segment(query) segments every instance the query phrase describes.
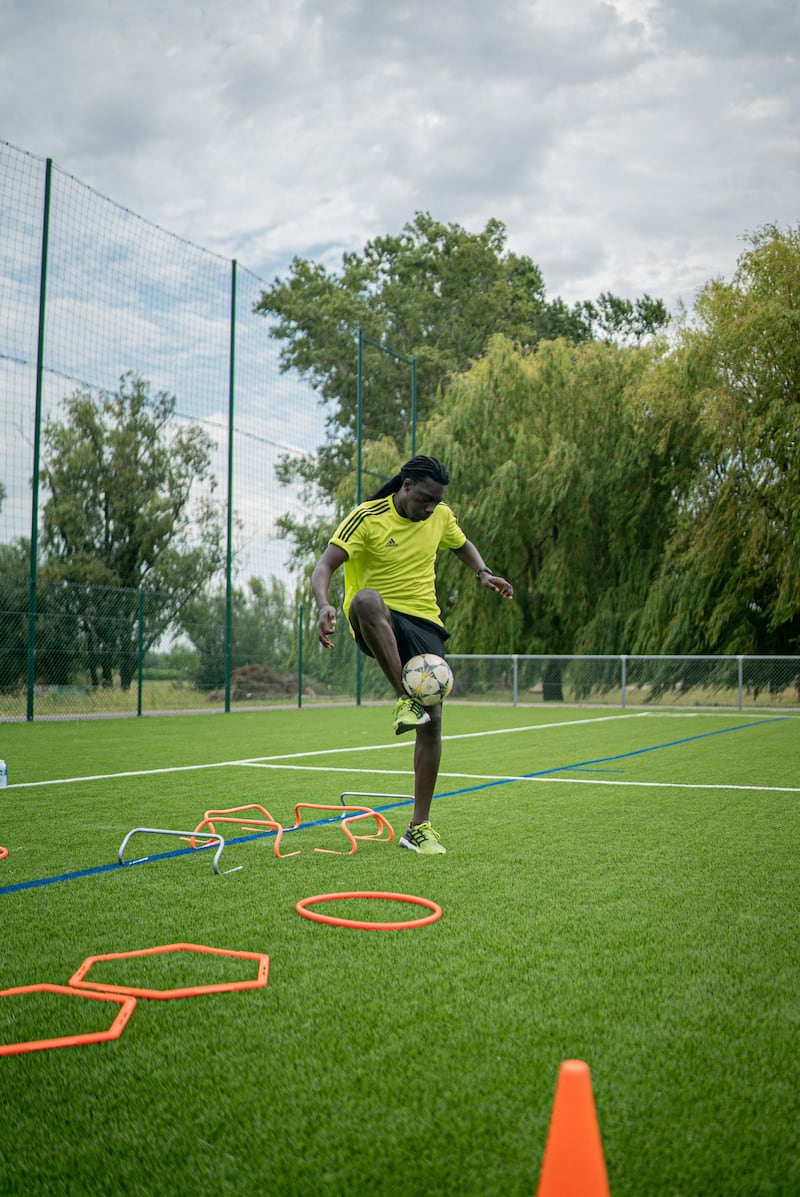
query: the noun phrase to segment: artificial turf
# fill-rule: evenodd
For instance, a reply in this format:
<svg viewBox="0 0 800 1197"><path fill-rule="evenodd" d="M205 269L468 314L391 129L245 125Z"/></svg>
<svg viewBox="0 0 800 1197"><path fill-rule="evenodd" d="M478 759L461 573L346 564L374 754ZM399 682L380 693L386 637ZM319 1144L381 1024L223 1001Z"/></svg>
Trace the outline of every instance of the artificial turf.
<svg viewBox="0 0 800 1197"><path fill-rule="evenodd" d="M284 837L281 850L300 854L276 860L273 837L228 830L217 876L209 853L149 834L132 842L129 857L151 856L146 864L116 865L121 840L134 827L194 828L207 810L257 803L291 826L296 803L337 804L342 791L411 793L413 744L392 736L387 708L311 710L1 727L0 754L9 764L11 787L0 796L0 927L0 988L68 981L86 957L172 943L193 943L270 955L268 986L161 1001L142 998L118 1041L0 1057L1 1193L162 1194L526 1194L536 1190L560 1061L578 1057L589 1064L612 1194L780 1194L800 1191L798 1152L800 979L798 892L800 719L782 716L627 714L575 709L451 707L446 711L444 755L432 817L449 851L424 859L396 846L410 811L403 799L350 798L383 811L396 833L394 842L361 841L354 855L322 855L313 849L349 850L333 812L306 811L307 827ZM385 932L316 924L297 915L300 897L346 891L416 894L442 906L442 919L425 927ZM102 978L119 985L213 984L237 973L229 958L182 954L103 963ZM0 999L0 1045L27 1036L80 1033L97 1022L96 1002ZM366 920L413 918L417 907L362 899L326 903L326 913Z"/></svg>

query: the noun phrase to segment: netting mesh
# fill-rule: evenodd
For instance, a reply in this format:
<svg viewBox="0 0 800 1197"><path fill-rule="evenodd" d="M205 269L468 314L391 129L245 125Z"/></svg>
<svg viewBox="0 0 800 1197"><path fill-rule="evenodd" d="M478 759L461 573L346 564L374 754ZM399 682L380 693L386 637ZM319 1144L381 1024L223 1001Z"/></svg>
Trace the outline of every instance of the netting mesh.
<svg viewBox="0 0 800 1197"><path fill-rule="evenodd" d="M276 521L284 513L303 514L300 490L280 484L275 470L281 456L315 451L325 440L324 418L316 395L295 373L282 373L267 321L253 311L266 283L244 268L181 239L103 197L62 170L5 143L0 143L0 500L0 603L3 632L0 650L0 692L19 696L28 675L30 539L41 527L41 514L33 521L32 484L37 436L37 394L41 400L38 446L44 466L44 430L50 421L66 421L66 400L80 392L97 400L118 393L126 376L144 380L149 394L175 397L175 425L201 425L210 440L211 473L224 520L232 497L232 586L246 589L252 578L269 587L277 578L291 600L295 581L289 569L289 545L280 536ZM57 687L113 689L97 680L91 645L96 636L96 587L49 590L41 581L35 589L35 674L37 699ZM129 693L123 634L105 637L116 646L111 682ZM128 627L139 599L122 591L100 603L106 613L115 607ZM225 594L227 575L224 568L206 581L209 593ZM174 642L181 629L167 619L161 642ZM66 627L75 618L77 632L70 643ZM81 600L88 605L83 619L76 610ZM49 496L40 490L39 514ZM154 646L148 633L144 650Z"/></svg>
<svg viewBox="0 0 800 1197"><path fill-rule="evenodd" d="M0 221L3 227L0 242L0 326L3 332L0 347L0 386L2 390L0 409L0 484L4 487L5 497L0 514L3 532L0 541L5 542L15 536L29 534L31 525L31 492L29 482L32 468L34 373L38 336L42 212L44 177L41 162L0 143Z"/></svg>
<svg viewBox="0 0 800 1197"><path fill-rule="evenodd" d="M282 372L267 321L253 310L267 284L245 268L183 240L128 211L42 160L0 141L0 720L201 708L211 705L390 700L389 688L373 660L360 660L346 631L339 635L335 654L319 649L315 613L298 605L287 545L275 524L281 514L304 515L301 493L279 483L275 468L284 454L313 453L325 442L325 415L314 392L295 374ZM174 395L176 421L187 426L201 425L211 441L211 469L224 511L232 497L232 591L228 621L226 570L206 579L206 598L42 579L31 567L32 505L38 395L41 399L41 425L66 418L66 399L80 391L99 401L132 375L146 381L151 393ZM464 658L457 659L454 700L683 703L798 705L798 659L637 660L620 658ZM415 398L408 361L367 344L364 373L364 437L391 435L406 452L412 452ZM376 383L399 397L396 427L386 428L369 402ZM365 496L386 479L364 473ZM48 496L39 492L39 513Z"/></svg>
<svg viewBox="0 0 800 1197"><path fill-rule="evenodd" d="M178 419L201 423L214 441L213 472L222 491L227 487L229 442L234 264L164 231L103 197L59 169L53 167L49 217L42 373L42 423L60 414L65 397L79 390L114 393L128 372L145 380L152 391L174 395ZM239 576L286 576L287 547L278 537L274 519L285 511L298 509L298 495L277 482L275 468L280 454L314 450L324 441L324 423L316 396L297 375L281 373L267 321L252 310L266 283L243 268L237 268L233 352L233 492L237 526L235 566ZM0 308L3 314L0 360L2 389L0 480L7 491L0 515L0 543L31 534L31 491L46 163L0 142L0 211L3 227L0 267Z"/></svg>

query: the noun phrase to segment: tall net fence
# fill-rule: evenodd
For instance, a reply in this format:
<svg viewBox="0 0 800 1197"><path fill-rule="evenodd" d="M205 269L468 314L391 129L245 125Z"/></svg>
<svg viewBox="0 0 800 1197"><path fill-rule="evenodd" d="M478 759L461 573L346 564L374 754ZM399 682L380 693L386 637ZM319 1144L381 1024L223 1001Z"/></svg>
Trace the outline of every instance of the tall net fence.
<svg viewBox="0 0 800 1197"><path fill-rule="evenodd" d="M253 310L267 284L238 263L208 252L136 216L44 160L0 141L0 719L61 718L261 705L384 701L392 696L374 661L358 657L350 635L341 633L334 654L319 649L315 613L305 607L277 521L285 513L299 520L306 514L300 490L280 483L276 470L282 457L314 452L326 441L325 420L316 395L297 374L282 372L268 322ZM69 419L71 397L82 394L98 405L133 376L145 382L151 393L174 397L174 421L179 427L205 430L215 497L227 535L227 557L198 589L109 586L90 576L67 580L38 571L41 549L33 553L49 494L37 484L47 463L42 429ZM626 705L799 706L798 658L453 657L457 675L453 701L562 702ZM359 433L370 439L386 433L372 426L371 394L376 386L400 396L395 442L413 453L415 428L415 364L403 355L365 341L359 352ZM364 495L386 479L363 470Z"/></svg>
<svg viewBox="0 0 800 1197"><path fill-rule="evenodd" d="M325 441L324 420L316 394L295 373L282 373L268 322L253 310L267 284L247 269L180 239L103 197L56 166L0 142L0 622L0 692L6 705L26 705L55 686L98 689L129 691L128 647L117 634L104 649L105 685L87 648L96 624L97 587L49 587L36 578L39 554L31 558L48 494L32 485L46 463L43 430L52 422L65 422L69 397L83 393L97 402L119 391L125 378L142 379L151 395L173 396L176 426L202 427L208 438L213 495L223 528L230 512L231 588L243 588L257 607L249 580L268 590L278 584L291 600L296 581L289 566L289 547L275 523L282 514L302 515L301 491L280 483L275 470L282 456L313 452ZM173 644L184 634L176 603L148 596L146 604L162 611L143 639L147 648ZM107 612L116 606L133 636L140 598L121 592L104 596L101 605ZM58 625L65 635L76 617L82 634L62 649L57 668L52 647ZM206 580L207 593L223 595L229 583L226 567ZM82 594L90 606L83 620L76 611ZM194 500L210 499L211 482ZM29 694L30 655L36 692Z"/></svg>

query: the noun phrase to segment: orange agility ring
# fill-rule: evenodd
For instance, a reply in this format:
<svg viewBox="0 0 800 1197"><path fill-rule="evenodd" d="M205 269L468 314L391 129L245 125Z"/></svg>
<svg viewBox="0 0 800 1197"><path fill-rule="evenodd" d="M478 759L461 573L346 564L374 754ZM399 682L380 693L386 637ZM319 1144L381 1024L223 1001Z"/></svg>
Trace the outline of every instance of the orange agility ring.
<svg viewBox="0 0 800 1197"><path fill-rule="evenodd" d="M0 860L5 859L8 855L8 849L4 847L0 847Z"/></svg>
<svg viewBox="0 0 800 1197"><path fill-rule="evenodd" d="M313 921L343 927L370 930L394 930L415 928L430 924L438 920L442 914L441 908L437 903L418 896L388 892L355 891L325 894L304 898L297 903L295 909L300 915ZM431 913L419 919L395 922L367 922L326 915L307 909L308 905L340 899L382 899L410 903L426 907Z"/></svg>

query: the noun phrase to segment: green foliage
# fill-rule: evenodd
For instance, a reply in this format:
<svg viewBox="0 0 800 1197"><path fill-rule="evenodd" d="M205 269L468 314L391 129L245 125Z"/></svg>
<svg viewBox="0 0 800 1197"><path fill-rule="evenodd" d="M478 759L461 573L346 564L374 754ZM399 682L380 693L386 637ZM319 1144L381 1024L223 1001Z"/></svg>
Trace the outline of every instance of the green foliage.
<svg viewBox="0 0 800 1197"><path fill-rule="evenodd" d="M357 329L362 328L366 339L363 368L363 441L395 445L391 474L410 449L410 366L375 348L381 346L417 363L417 418L420 425L435 414L450 383L483 355L492 336L502 334L526 351L544 340L561 337L580 343L595 337L638 341L661 328L668 318L663 303L646 295L634 303L605 294L595 304L576 304L570 309L560 298L547 302L540 268L529 258L508 252L504 224L491 219L481 233L473 234L456 224L443 225L420 211L398 236L381 236L368 243L361 254L346 253L339 275L319 264L295 258L288 279L278 279L263 293L256 310L275 319L271 334L280 341L283 369L297 369L330 405L329 440L316 454L284 459L279 474L283 481L300 480L305 484L307 506L314 511L340 496L340 484L353 470L357 423ZM296 563L307 559L323 549L331 522L314 519L309 524L288 515L280 521L283 534L294 541Z"/></svg>
<svg viewBox="0 0 800 1197"><path fill-rule="evenodd" d="M143 675L146 680L181 680L187 678L196 671L198 660L198 655L196 651L191 645L180 642L165 651L159 652L151 651L146 654L144 660Z"/></svg>
<svg viewBox="0 0 800 1197"><path fill-rule="evenodd" d="M119 668L122 688L129 687L137 661L138 590L160 595L158 611L149 610L146 647L156 642L189 595L199 590L224 562L223 519L212 495L217 485L210 468L211 441L200 425L180 426L175 419L175 398L163 392L151 397L147 382L127 373L115 394L103 394L98 401L88 391L78 391L65 401L65 418L51 417L45 425L42 482L48 494L42 513L42 580L87 584L95 587L93 613L82 612L80 621L91 648L93 684L111 685L113 670Z"/></svg>
<svg viewBox="0 0 800 1197"><path fill-rule="evenodd" d="M501 332L525 349L554 336L585 340L592 335L592 321L602 320L597 309L577 305L571 310L560 299L547 303L541 271L531 259L507 251L505 226L491 219L481 233L473 234L456 224L444 225L419 212L398 236L385 235L367 243L362 254L345 254L341 274L329 273L323 265L295 258L288 279L279 279L263 294L255 310L276 319L271 334L282 342L282 367L297 369L331 406L330 441L317 455L285 462L286 475L314 480L328 498L333 495L342 475L352 468L357 409L356 332L361 326L368 341L417 361L418 420L422 422L436 410L437 397L454 377L482 355L491 336ZM410 425L410 367L366 345L363 378L364 437L371 441L388 437L401 446L407 443ZM648 316L655 324L658 301L645 300L634 306L607 296L621 327L627 321L643 335Z"/></svg>
<svg viewBox="0 0 800 1197"><path fill-rule="evenodd" d="M211 440L200 425L178 425L175 419L176 398L163 392L151 397L148 383L128 373L115 394L102 394L98 402L88 391L77 391L65 401L65 419L50 418L45 425L42 482L50 494L43 507L42 538L49 573L77 581L137 589L144 586L154 590L192 589L221 563L222 522L212 497L217 485L210 468Z"/></svg>
<svg viewBox="0 0 800 1197"><path fill-rule="evenodd" d="M480 234L472 234L455 224L443 225L422 212L397 235L381 236L366 244L362 254L346 253L341 274L329 273L322 265L295 258L289 279L276 281L262 296L256 310L278 318L272 334L283 342L282 361L285 368L294 367L316 387L325 401L334 401L339 406L331 418L337 430L355 431L355 332L360 325L366 337L408 357L417 354L421 418L427 416L439 387L481 353L489 336L503 327L513 335L526 335L536 314L544 307L544 287L539 269L529 260L505 253L505 226L493 219ZM379 405L368 401L394 373L392 360L376 358L365 381L366 399L376 421L369 434L396 436L407 428L408 399L384 394Z"/></svg>
<svg viewBox="0 0 800 1197"><path fill-rule="evenodd" d="M36 594L37 629L35 659L35 679L38 684L57 686L68 684L85 654L85 642L74 587L57 580L40 580ZM16 543L0 546L0 691L13 691L24 684L27 676L28 658L30 542L22 537Z"/></svg>
<svg viewBox="0 0 800 1197"><path fill-rule="evenodd" d="M667 326L670 316L663 302L646 294L633 301L615 296L607 292L601 294L596 302L586 301L576 306L585 322L589 338L617 344L641 344L644 339L653 337Z"/></svg>
<svg viewBox="0 0 800 1197"><path fill-rule="evenodd" d="M687 419L696 443L696 470L681 489L680 512L643 620L638 646L641 651L749 653L792 653L800 644L800 230L767 226L751 236L731 283L713 279L702 291L695 307L695 322L683 329L673 355L654 374L648 389L653 421L667 437L676 419Z"/></svg>
<svg viewBox="0 0 800 1197"><path fill-rule="evenodd" d="M396 236L380 236L366 245L362 254L345 254L340 274L330 273L321 265L295 258L288 280L278 279L262 296L256 310L275 318L271 334L282 342L281 358L283 369L295 368L317 388L324 402L330 404L329 442L312 456L285 459L281 474L284 479L301 478L309 487L309 498L329 504L342 478L353 469L357 418L357 329L361 327L367 340L363 372L364 439L408 444L411 421L411 374L409 365L373 348L376 343L417 362L417 418L421 423L433 411L438 390L482 352L489 335L510 325L521 335L528 320L544 308L542 275L532 262L505 253L505 227L491 220L482 233L472 235L458 225L443 225L422 212ZM293 538L301 554L310 543L301 522L288 516L282 521L283 533Z"/></svg>
<svg viewBox="0 0 800 1197"><path fill-rule="evenodd" d="M294 608L287 601L285 583L273 578L269 587L258 578L251 578L246 591L236 587L232 593L231 612L231 669L258 663L285 670L294 668L296 657ZM225 683L226 595L220 593L212 595L197 595L186 604L181 615L181 624L198 655L194 680L200 689L209 690L220 689Z"/></svg>
<svg viewBox="0 0 800 1197"><path fill-rule="evenodd" d="M504 338L496 338L483 361L451 385L440 415L426 428L426 447L449 463L452 473L448 497L469 537L479 544L491 567L515 583L515 600L500 614L453 561L442 570L442 596L459 636L457 651L578 652L620 651L629 639L670 526L673 483L669 459L654 443L646 450L639 432L634 395L653 360L653 349L625 349L592 341L578 346L562 340L541 344L534 355L523 355Z"/></svg>
<svg viewBox="0 0 800 1197"><path fill-rule="evenodd" d="M14 689L25 676L27 668L27 655L29 546L23 540L15 544L0 545L0 692Z"/></svg>

